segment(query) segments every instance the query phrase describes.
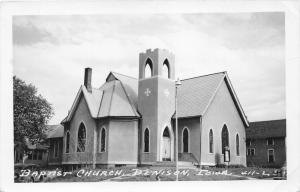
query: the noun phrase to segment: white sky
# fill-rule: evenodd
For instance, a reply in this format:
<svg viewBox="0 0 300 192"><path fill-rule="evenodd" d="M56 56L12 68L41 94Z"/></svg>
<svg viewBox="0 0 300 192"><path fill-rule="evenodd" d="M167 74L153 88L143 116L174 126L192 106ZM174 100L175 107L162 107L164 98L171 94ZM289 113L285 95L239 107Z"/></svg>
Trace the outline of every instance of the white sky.
<svg viewBox="0 0 300 192"><path fill-rule="evenodd" d="M180 14L110 15L76 16L22 16L14 17L13 24L13 34L14 74L28 83L32 83L38 88L38 92L50 102L53 106L55 114L48 124L58 124L65 117L73 102L80 86L83 82L85 67L93 67L92 83L94 87L99 87L103 84L108 73L112 71L138 78L138 53L150 48L166 48L175 54L176 77L186 78L223 71L227 71L240 101L249 121L267 120L285 118L285 71L284 54L285 50L284 43L285 36L284 13L276 13L234 13L218 14L214 13L198 14Z"/></svg>

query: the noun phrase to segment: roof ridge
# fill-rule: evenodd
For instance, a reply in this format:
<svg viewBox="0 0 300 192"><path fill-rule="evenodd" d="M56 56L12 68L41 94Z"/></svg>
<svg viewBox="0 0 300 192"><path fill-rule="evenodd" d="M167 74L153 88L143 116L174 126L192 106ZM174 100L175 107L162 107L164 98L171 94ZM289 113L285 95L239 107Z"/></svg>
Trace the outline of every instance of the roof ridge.
<svg viewBox="0 0 300 192"><path fill-rule="evenodd" d="M222 73L224 73L224 74L228 72L226 71L220 71L222 72L218 72L204 75L197 76L189 78L184 79L180 80L183 81L193 79L207 76L214 75Z"/></svg>
<svg viewBox="0 0 300 192"><path fill-rule="evenodd" d="M137 78L126 75L112 71L110 72L113 73L124 76L130 78L137 80L139 80Z"/></svg>
<svg viewBox="0 0 300 192"><path fill-rule="evenodd" d="M111 95L109 103L108 115L110 116L111 111L111 107L113 99L114 93L115 91L116 83L114 80L113 85Z"/></svg>
<svg viewBox="0 0 300 192"><path fill-rule="evenodd" d="M123 90L124 94L125 94L128 101L131 107L131 109L133 113L134 114L138 116L140 114L135 114L137 113L135 109L134 111L135 107L134 108L133 104L130 98L129 97L127 92L121 80L120 83L120 84Z"/></svg>
<svg viewBox="0 0 300 192"><path fill-rule="evenodd" d="M268 120L258 121L248 122L251 123L255 123L268 122L277 121L281 121L286 120L286 118L282 118L280 119Z"/></svg>

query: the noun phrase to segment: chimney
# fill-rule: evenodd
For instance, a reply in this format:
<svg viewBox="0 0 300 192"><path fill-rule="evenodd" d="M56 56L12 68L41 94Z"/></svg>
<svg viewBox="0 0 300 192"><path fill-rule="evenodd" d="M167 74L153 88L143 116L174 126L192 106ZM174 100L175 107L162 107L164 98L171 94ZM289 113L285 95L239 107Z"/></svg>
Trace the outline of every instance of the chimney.
<svg viewBox="0 0 300 192"><path fill-rule="evenodd" d="M84 83L84 85L89 92L92 92L91 80L92 76L92 69L90 68L85 68Z"/></svg>

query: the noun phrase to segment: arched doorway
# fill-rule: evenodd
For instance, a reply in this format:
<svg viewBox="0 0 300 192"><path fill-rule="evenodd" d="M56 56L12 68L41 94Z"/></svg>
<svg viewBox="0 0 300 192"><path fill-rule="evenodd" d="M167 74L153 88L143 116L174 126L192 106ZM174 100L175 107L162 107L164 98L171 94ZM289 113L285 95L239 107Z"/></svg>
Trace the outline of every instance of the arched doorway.
<svg viewBox="0 0 300 192"><path fill-rule="evenodd" d="M189 151L189 133L188 128L184 128L182 134L182 152L184 153L188 153Z"/></svg>
<svg viewBox="0 0 300 192"><path fill-rule="evenodd" d="M162 161L171 161L171 138L170 133L168 129L168 127L166 127L163 132L162 146L161 155L162 157Z"/></svg>

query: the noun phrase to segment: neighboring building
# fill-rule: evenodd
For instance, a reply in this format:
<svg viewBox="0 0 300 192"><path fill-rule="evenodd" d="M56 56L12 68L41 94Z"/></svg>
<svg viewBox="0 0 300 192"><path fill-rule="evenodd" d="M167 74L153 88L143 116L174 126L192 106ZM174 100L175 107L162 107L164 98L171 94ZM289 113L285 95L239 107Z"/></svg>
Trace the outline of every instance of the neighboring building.
<svg viewBox="0 0 300 192"><path fill-rule="evenodd" d="M14 151L14 163L17 164L27 164L25 165L32 164L36 164L42 166L46 166L47 164L47 153L48 147L47 145L37 144L32 145L27 139L26 141L26 145L24 149L21 144L15 144ZM23 152L26 151L26 154Z"/></svg>
<svg viewBox="0 0 300 192"><path fill-rule="evenodd" d="M162 162L175 162L175 123L174 119L175 109L175 72L174 55L166 50L158 49L152 50L148 49L145 53L139 53L139 79L112 72L107 76L106 81L100 88L92 88L91 83L92 69L85 68L84 85L80 87L73 104L67 116L62 122L64 129L63 154L62 163L73 168L85 165L108 166L124 166L151 165ZM248 122L226 72L211 74L182 80L182 84L178 90L178 138L179 156L181 161L189 161L199 165L211 165L224 164L223 159L224 147L229 146L231 153L231 160L229 164L246 165L246 158L245 129L248 125Z"/></svg>
<svg viewBox="0 0 300 192"><path fill-rule="evenodd" d="M34 164L42 166L53 165L61 165L62 157L63 137L64 131L64 127L61 125L47 125L47 141L43 144L36 144L32 145L29 141L30 140L26 140L26 145L24 146L20 143L15 143L14 150L15 151L14 156L14 163L17 164L21 165L22 164L26 165L30 165Z"/></svg>
<svg viewBox="0 0 300 192"><path fill-rule="evenodd" d="M48 125L48 132L47 137L49 146L48 155L48 163L46 163L50 166L55 165L56 167L60 165L61 165L62 159L63 140L64 132L64 127L61 125Z"/></svg>
<svg viewBox="0 0 300 192"><path fill-rule="evenodd" d="M251 122L249 128L246 129L246 135L247 141L246 139L247 151L247 166L270 167L282 167L286 161L286 146L285 142L286 136L286 122L285 118L280 120L276 120L255 122Z"/></svg>

